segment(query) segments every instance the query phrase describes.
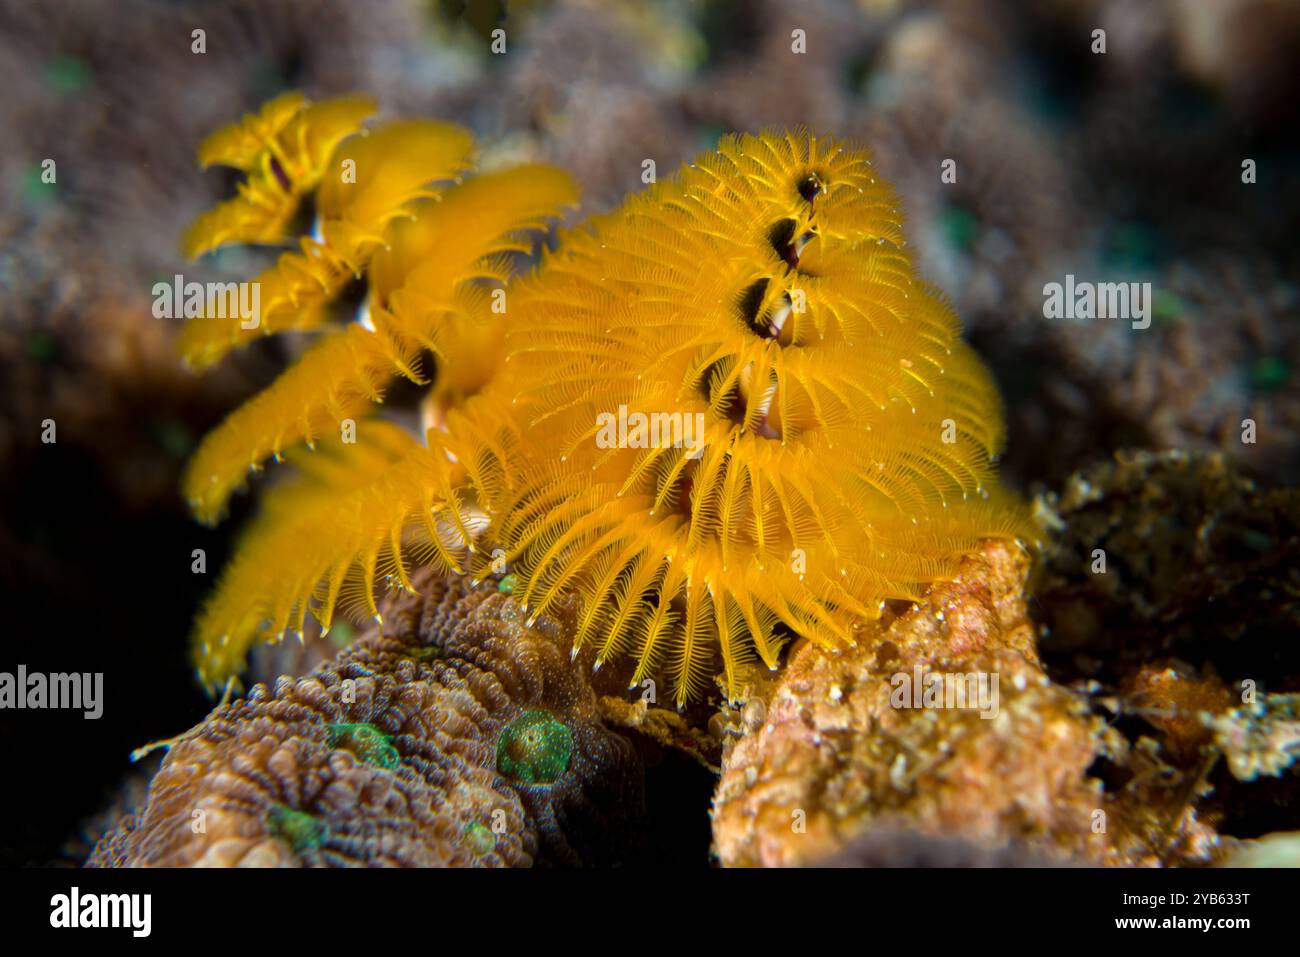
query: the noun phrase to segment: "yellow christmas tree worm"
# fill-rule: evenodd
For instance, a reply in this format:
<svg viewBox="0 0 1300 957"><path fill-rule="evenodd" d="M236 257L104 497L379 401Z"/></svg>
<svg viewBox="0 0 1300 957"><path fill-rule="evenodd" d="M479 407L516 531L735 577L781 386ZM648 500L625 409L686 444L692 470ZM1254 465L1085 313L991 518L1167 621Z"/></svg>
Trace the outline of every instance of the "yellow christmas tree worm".
<svg viewBox="0 0 1300 957"><path fill-rule="evenodd" d="M410 590L413 569L430 566L442 574L462 574L475 541L482 535L492 502L504 499L511 471L523 471L514 425L494 402L471 399L463 409L449 410L446 428L422 443L397 426L374 418L359 422L352 442L333 433L310 450L300 446L285 455L286 463L296 474L264 494L259 513L239 540L236 553L200 614L193 638L201 681L212 689L243 670L248 649L258 641L276 641L287 631L301 636L306 613L314 613L327 633L338 608L356 618L378 618L377 588Z"/></svg>
<svg viewBox="0 0 1300 957"><path fill-rule="evenodd" d="M1016 509L998 494L991 464L1003 438L998 394L981 365L960 339L957 318L938 296L917 279L904 248L896 201L864 155L802 133L728 138L673 179L629 201L620 211L568 234L542 270L516 283L507 338L512 380L531 446L555 446L561 463L537 455L519 501L505 511L495 529L523 586L515 593L537 613L571 590L584 599L577 642L600 641L599 661L625 651L637 656L636 683L665 667L678 703L705 687L718 648L728 689L735 693L737 670L754 652L773 668L783 635L797 634L828 644L851 642L853 621L878 614L885 598L915 598L981 537L1012 534L1024 526Z"/></svg>
<svg viewBox="0 0 1300 957"><path fill-rule="evenodd" d="M302 237L299 252L284 253L273 267L252 280L259 285L260 312L253 326L225 317L199 317L189 322L182 334L181 349L186 362L195 369L206 368L222 358L231 348L245 345L259 337L293 329L317 328L328 316L327 306L364 270L372 254L386 244L385 233L394 220L415 215L415 203L440 196L442 186L469 168L473 142L467 131L450 124L416 121L389 124L370 134L347 139L337 147L329 165L333 175L321 181L315 198L319 236ZM206 214L195 223L195 231L205 226Z"/></svg>
<svg viewBox="0 0 1300 957"><path fill-rule="evenodd" d="M485 373L467 376L463 372L487 361L468 347L450 356L442 326L485 337L486 356L494 355L499 334L484 330L494 324L482 283L502 283L509 270L503 255L521 249L520 234L536 228L576 200L576 190L566 175L549 168L529 166L493 173L439 192L429 185L459 174L468 163L473 142L462 128L420 121L394 124L339 144L332 164L344 172L322 181L316 196L321 238L303 238L301 253L289 253L256 280L262 289L260 325L250 332L234 317L192 319L181 337L181 349L191 364L202 367L257 336L295 329L315 329L321 338L282 378L237 411L205 440L188 468L184 483L185 495L202 521L215 521L248 471L302 441L309 443L381 400L386 384L397 374L421 383L420 350L427 347L458 372L462 392L478 387ZM376 253L379 257L365 323L340 327L326 322L327 308L350 281L366 273ZM409 244L422 250L418 259L404 251Z"/></svg>
<svg viewBox="0 0 1300 957"><path fill-rule="evenodd" d="M569 232L532 273L510 279L509 254L525 249L516 234L539 225L573 198L571 183L556 171L532 166L473 178L390 226L366 267L370 288L363 322L330 333L275 384L223 425L197 454L187 487L200 516L214 517L249 465L332 428L340 415L361 413L395 374L434 385L426 444L385 441L383 456L330 445L328 481L312 473L271 500L206 610L197 641L200 671L215 683L239 671L250 643L299 627L308 608L328 622L338 600L374 615L377 586L408 587L410 566L430 563L442 572L512 572L515 596L536 616L569 594L580 597L574 647L597 642L597 664L623 654L636 658L631 680L666 677L679 704L702 692L718 670L731 697L739 696L742 667L755 657L775 669L783 641L796 634L826 645L851 643L857 622L879 615L885 600L917 598L979 539L1027 533L1023 509L998 488L993 464L1004 438L997 389L960 336L957 318L939 295L918 279L905 246L897 202L864 153L801 132L735 137L615 212ZM431 377L417 362L424 349L437 358Z"/></svg>
<svg viewBox="0 0 1300 957"><path fill-rule="evenodd" d="M268 388L235 411L203 441L187 467L182 490L199 520L214 523L221 515L231 494L244 483L246 472L259 468L266 457L278 457L301 441L313 445L318 436L338 431L341 422L361 416L372 402L382 401L383 389L393 374L392 346L381 342L377 335L355 324L327 334ZM415 362L414 354L398 359L408 365Z"/></svg>
<svg viewBox="0 0 1300 957"><path fill-rule="evenodd" d="M245 330L237 317L200 317L189 322L180 343L189 365L202 367L260 335L310 329L318 341L270 387L235 412L204 441L185 474L185 493L199 519L215 522L246 473L270 457L288 457L299 476L271 490L197 622L194 640L204 683L218 683L241 670L250 644L301 629L307 611L315 611L327 630L336 606L374 616L377 583L409 588L408 566L432 565L447 573L463 571L465 549L480 530L479 496L499 495L512 440L486 405L468 425L429 448L389 424L364 418L396 375L425 383L420 351L430 349L445 372L437 378L443 428L463 414L455 407L477 391L499 361L502 318L490 298L511 273L510 255L531 249L527 236L577 200L569 177L552 167L522 166L455 183L470 166L473 143L467 131L449 124L417 121L393 123L337 141L314 192L316 233L254 280L264 292L259 328ZM302 99L288 95L205 143L204 155L249 164L288 136ZM350 282L367 280L367 299L360 320L336 326L328 308ZM219 220L202 215L190 236L217 228Z"/></svg>

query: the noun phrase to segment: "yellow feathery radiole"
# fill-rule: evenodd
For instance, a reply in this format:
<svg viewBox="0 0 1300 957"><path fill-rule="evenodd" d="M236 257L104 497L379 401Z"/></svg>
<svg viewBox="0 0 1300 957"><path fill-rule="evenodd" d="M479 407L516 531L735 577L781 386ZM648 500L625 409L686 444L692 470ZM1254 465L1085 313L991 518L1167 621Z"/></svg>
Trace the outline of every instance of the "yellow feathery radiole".
<svg viewBox="0 0 1300 957"><path fill-rule="evenodd" d="M200 676L206 686L216 688L243 669L249 648L258 641L276 641L286 630L301 633L306 614L311 612L328 632L338 607L353 615L378 619L376 588L411 588L410 567L433 567L446 574L465 573L469 554L484 529L483 489L499 491L519 456L510 424L493 402L477 398L450 413L447 441L424 445L397 426L377 419L359 422L355 444L331 436L314 450L296 449L285 457L298 474L269 490L199 619L192 639Z"/></svg>
<svg viewBox="0 0 1300 957"><path fill-rule="evenodd" d="M284 267L288 256L269 274L274 279L294 271L303 289L292 301L271 297L269 307L316 309L336 293L353 271L369 265L378 234L386 238L373 274L370 328L357 324L323 330L321 339L282 377L231 416L206 438L188 467L183 485L186 497L201 521L215 522L249 470L298 443L338 429L342 420L362 414L369 402L380 402L388 382L397 374L422 383L421 348L440 348L448 361L438 389L463 394L477 389L497 360L500 318L492 314L479 280L502 281L509 272L502 255L527 248L520 235L539 227L575 201L576 190L569 176L549 167L531 166L489 174L452 188L435 204L423 182L444 178L460 168L470 149L468 134L445 123L397 123L339 147L338 156L356 162L356 184L322 187L317 206L325 219L323 244L308 240L319 263L336 257L341 265L322 276L310 276L305 269ZM185 343L203 349L206 356L241 339L238 321L198 319L190 324L196 335ZM419 245L420 255L407 254L407 244ZM452 354L446 351L448 341L460 343ZM382 187L369 184L370 177L379 177Z"/></svg>
<svg viewBox="0 0 1300 957"><path fill-rule="evenodd" d="M287 93L267 103L261 111L213 134L201 144L198 153L201 166L222 165L242 170L247 174L236 196L197 218L186 232L182 245L185 255L193 259L228 243L276 243L284 241L302 198L317 187L325 173L328 157L339 142L360 129L360 123L377 109L373 101L364 97L344 97L309 105L299 93Z"/></svg>
<svg viewBox="0 0 1300 957"><path fill-rule="evenodd" d="M247 472L259 469L266 458L281 455L301 442L314 443L318 437L338 435L342 421L361 417L374 402L382 401L383 390L394 374L393 351L397 346L355 324L326 335L305 353L270 386L235 411L204 439L187 466L182 485L184 495L199 520L212 525L222 516L231 495L244 483ZM417 356L406 355L405 362L414 365Z"/></svg>
<svg viewBox="0 0 1300 957"><path fill-rule="evenodd" d="M469 132L458 126L428 120L389 123L368 135L351 137L338 145L328 165L332 173L321 182L316 201L319 236L300 239L300 250L283 254L274 266L252 280L259 285L260 312L256 324L246 324L237 316L207 316L191 319L181 333L180 348L187 365L199 370L218 362L229 350L278 332L317 328L329 318L328 306L364 270L374 252L387 242L387 233L394 220L411 216L417 202L441 195L441 186L465 172L474 146Z"/></svg>
<svg viewBox="0 0 1300 957"><path fill-rule="evenodd" d="M382 568L408 588L410 584L400 559L401 539L413 487L418 487L417 497L447 487L451 466L397 426L375 420L360 424L355 446L335 438L321 444L316 453L295 452L289 458L301 474L267 492L258 516L240 539L235 559L226 569L198 620L194 640L204 684L218 684L242 669L247 651L254 641L277 639L287 628L300 634L314 597L329 596L318 612L327 630L335 600L350 578L361 578L372 588L377 569ZM373 528L385 518L398 534L376 539ZM446 546L432 553L446 556L445 569L456 567ZM372 603L363 606L366 613L375 614Z"/></svg>
<svg viewBox="0 0 1300 957"><path fill-rule="evenodd" d="M205 137L197 151L197 159L201 168L219 165L247 171L259 165L259 159L274 139L307 105L307 98L298 91L288 91L266 102L257 112L248 114L236 122L228 125Z"/></svg>
<svg viewBox="0 0 1300 957"><path fill-rule="evenodd" d="M393 336L430 350L440 363L434 396L451 398L475 393L488 381L500 360L506 300L498 297L499 309L484 288L501 288L512 272L510 255L532 251L530 232L540 229L578 201L577 187L567 174L552 167L530 164L482 174L449 191L442 201L421 211L420 216L396 226L392 244L376 255L370 271L370 315L376 326L384 325Z"/></svg>

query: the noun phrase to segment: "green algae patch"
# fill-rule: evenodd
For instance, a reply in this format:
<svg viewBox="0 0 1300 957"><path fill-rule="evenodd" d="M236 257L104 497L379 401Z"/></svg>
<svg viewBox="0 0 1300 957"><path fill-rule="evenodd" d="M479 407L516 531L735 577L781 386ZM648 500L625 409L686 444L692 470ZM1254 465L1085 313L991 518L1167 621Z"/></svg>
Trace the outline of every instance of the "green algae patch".
<svg viewBox="0 0 1300 957"><path fill-rule="evenodd" d="M389 737L372 724L366 723L336 723L329 726L329 738L331 748L348 750L364 763L388 769L396 768L400 761L400 754L390 741Z"/></svg>
<svg viewBox="0 0 1300 957"><path fill-rule="evenodd" d="M329 829L326 823L305 812L292 809L284 805L275 805L268 814L266 821L267 831L273 836L286 842L296 854L318 849L329 837Z"/></svg>
<svg viewBox="0 0 1300 957"><path fill-rule="evenodd" d="M496 844L496 836L488 826L478 822L471 822L463 827L462 836L465 843L476 856L483 856L491 852Z"/></svg>
<svg viewBox="0 0 1300 957"><path fill-rule="evenodd" d="M573 741L571 729L548 712L539 709L527 712L508 725L501 734L497 749L497 769L502 776L521 784L551 784L567 770L572 757Z"/></svg>

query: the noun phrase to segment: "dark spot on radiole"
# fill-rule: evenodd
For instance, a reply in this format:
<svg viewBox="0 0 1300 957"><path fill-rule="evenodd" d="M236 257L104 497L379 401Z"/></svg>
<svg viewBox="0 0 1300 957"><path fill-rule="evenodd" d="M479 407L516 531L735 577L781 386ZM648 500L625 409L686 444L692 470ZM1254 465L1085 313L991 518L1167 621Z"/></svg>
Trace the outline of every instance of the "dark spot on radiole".
<svg viewBox="0 0 1300 957"><path fill-rule="evenodd" d="M750 330L759 335L766 335L766 323L762 321L759 314L769 282L767 278L756 280L741 293L738 305L741 316Z"/></svg>
<svg viewBox="0 0 1300 957"><path fill-rule="evenodd" d="M798 191L805 201L812 205L814 200L824 189L822 178L817 172L811 171L796 183Z"/></svg>
<svg viewBox="0 0 1300 957"><path fill-rule="evenodd" d="M291 192L292 186L292 182L282 165L277 158L272 157L270 161L271 170L280 186L286 193Z"/></svg>
<svg viewBox="0 0 1300 957"><path fill-rule="evenodd" d="M784 294L774 308L764 309L763 304L769 285L769 280L765 278L754 282L741 293L737 304L740 315L752 333L762 338L775 340L782 346L790 345L793 340L792 328L789 324L792 306L792 302L789 294Z"/></svg>
<svg viewBox="0 0 1300 957"><path fill-rule="evenodd" d="M782 259L792 268L796 268L798 263L798 255L794 243L796 223L791 219L786 219L778 222L769 229L767 238L772 247Z"/></svg>

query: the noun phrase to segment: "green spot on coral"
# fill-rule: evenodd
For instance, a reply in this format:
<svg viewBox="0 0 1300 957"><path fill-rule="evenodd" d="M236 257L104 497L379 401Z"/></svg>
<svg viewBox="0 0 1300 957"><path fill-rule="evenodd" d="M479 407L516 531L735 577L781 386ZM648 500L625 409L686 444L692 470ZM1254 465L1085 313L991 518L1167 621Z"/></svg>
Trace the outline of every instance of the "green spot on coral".
<svg viewBox="0 0 1300 957"><path fill-rule="evenodd" d="M329 726L330 747L348 750L364 763L388 769L396 767L400 761L400 754L390 742L390 738L370 723L334 723Z"/></svg>
<svg viewBox="0 0 1300 957"><path fill-rule="evenodd" d="M1164 326L1172 324L1187 316L1191 308L1187 301L1181 297L1165 290L1158 290L1153 293L1152 314L1157 326Z"/></svg>
<svg viewBox="0 0 1300 957"><path fill-rule="evenodd" d="M1156 236L1150 228L1140 223L1124 223L1111 230L1105 241L1104 260L1107 267L1115 269L1144 270L1152 268L1160 259Z"/></svg>
<svg viewBox="0 0 1300 957"><path fill-rule="evenodd" d="M716 148L725 131L720 125L712 124L701 124L696 133L696 142L699 149L704 150Z"/></svg>
<svg viewBox="0 0 1300 957"><path fill-rule="evenodd" d="M497 746L497 769L506 778L525 784L551 784L567 770L572 756L573 744L572 734L569 728L546 711L534 710L526 713L508 725L502 733Z"/></svg>
<svg viewBox="0 0 1300 957"><path fill-rule="evenodd" d="M56 91L63 94L74 94L83 91L90 83L93 77L92 70L83 60L75 56L65 55L51 60L46 66L44 73L46 84Z"/></svg>
<svg viewBox="0 0 1300 957"><path fill-rule="evenodd" d="M431 645L429 646L424 646L414 649L410 654L412 658L426 664L445 657L443 650L437 646Z"/></svg>
<svg viewBox="0 0 1300 957"><path fill-rule="evenodd" d="M492 851L496 844L496 837L488 826L478 822L471 822L465 826L462 833L467 845L476 856L482 856Z"/></svg>
<svg viewBox="0 0 1300 957"><path fill-rule="evenodd" d="M57 184L44 182L44 171L39 164L28 167L23 173L21 189L24 199L30 204L37 205L51 201L57 196Z"/></svg>
<svg viewBox="0 0 1300 957"><path fill-rule="evenodd" d="M318 849L330 835L328 825L305 812L295 810L283 805L276 805L269 811L266 821L266 828L271 835L288 843L295 853L301 854L306 851Z"/></svg>
<svg viewBox="0 0 1300 957"><path fill-rule="evenodd" d="M517 580L516 576L512 574L507 574L498 583L498 591L503 594L509 595L513 594L516 586Z"/></svg>
<svg viewBox="0 0 1300 957"><path fill-rule="evenodd" d="M280 66L265 58L260 58L252 63L251 74L251 88L254 94L258 99L265 100L282 93L290 88L285 71Z"/></svg>
<svg viewBox="0 0 1300 957"><path fill-rule="evenodd" d="M1258 358L1253 364L1250 371L1250 379L1251 385L1257 392L1272 392L1286 384L1290 377L1291 371L1286 361L1279 357L1272 356Z"/></svg>
<svg viewBox="0 0 1300 957"><path fill-rule="evenodd" d="M977 229L978 224L976 218L970 211L960 207L950 206L944 212L941 220L941 224L948 243L957 250L967 251L972 247Z"/></svg>

